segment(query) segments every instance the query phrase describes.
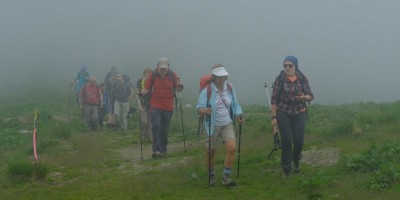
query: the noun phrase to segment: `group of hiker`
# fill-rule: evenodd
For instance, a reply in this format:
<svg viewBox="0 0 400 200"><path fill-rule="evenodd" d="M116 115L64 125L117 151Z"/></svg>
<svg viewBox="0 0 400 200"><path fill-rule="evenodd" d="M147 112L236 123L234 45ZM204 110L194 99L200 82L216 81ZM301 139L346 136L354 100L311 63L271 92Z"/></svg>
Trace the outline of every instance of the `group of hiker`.
<svg viewBox="0 0 400 200"><path fill-rule="evenodd" d="M130 108L130 101L132 94L132 88L129 82L129 77L119 72L115 66L111 67L111 71L106 76L103 82L99 85L97 84L97 80L95 76L90 75L86 66L82 66L75 79L71 82L71 86L75 85L76 100L83 114L83 122L85 127L91 130L97 130L101 127L117 130L115 129L127 130L127 119L126 117Z"/></svg>
<svg viewBox="0 0 400 200"><path fill-rule="evenodd" d="M148 67L144 69L142 77L136 83L136 90L126 81L123 74L119 73L114 66L99 89L95 90L96 79L88 75L86 67L82 67L76 79L77 92L80 106L84 113L86 125L90 128L90 124L97 126L99 118L101 122L109 116L113 116L114 120L123 131L127 129L125 116L129 109L129 103L134 92L136 94L140 115L142 140L147 138L152 144L152 158L160 158L168 152L168 129L174 110L174 97L184 89L182 81L176 72L171 69L167 58L160 58L155 69ZM206 133L205 137L206 155L205 163L208 171L209 186L216 185L215 156L219 139L225 147L224 168L222 174L222 184L226 186L232 186L236 184L231 177L236 151L236 139L234 125L236 121L241 126L244 122L243 111L239 102L234 85L228 81L229 74L225 66L221 64L216 64L211 69L210 74L201 78L200 89L196 110L200 117ZM274 81L271 99L271 125L280 131L282 142L282 148L281 165L285 179L293 173L300 173L300 163L304 141L305 124L307 116L307 107L306 102L312 101L314 97L307 78L299 69L297 58L293 56L286 56L283 62L283 69ZM80 84L81 80L88 80L87 84ZM98 118L95 117L96 113L100 113Z"/></svg>

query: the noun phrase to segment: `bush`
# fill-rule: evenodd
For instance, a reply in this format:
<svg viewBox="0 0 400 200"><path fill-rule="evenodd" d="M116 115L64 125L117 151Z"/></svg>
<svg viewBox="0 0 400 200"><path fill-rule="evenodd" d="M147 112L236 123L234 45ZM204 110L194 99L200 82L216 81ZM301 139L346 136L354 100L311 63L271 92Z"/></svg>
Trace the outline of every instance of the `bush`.
<svg viewBox="0 0 400 200"><path fill-rule="evenodd" d="M7 175L10 181L14 184L21 184L26 183L37 180L44 181L49 171L48 167L42 164L38 163L31 164L30 162L26 161L18 161L20 162L15 162L10 164L7 171Z"/></svg>
<svg viewBox="0 0 400 200"><path fill-rule="evenodd" d="M369 148L366 152L352 156L346 163L346 166L352 170L357 171L371 173L374 175L371 180L368 186L370 190L380 190L391 187L392 185L400 182L400 146L397 142L393 144L385 144L378 147L374 145Z"/></svg>

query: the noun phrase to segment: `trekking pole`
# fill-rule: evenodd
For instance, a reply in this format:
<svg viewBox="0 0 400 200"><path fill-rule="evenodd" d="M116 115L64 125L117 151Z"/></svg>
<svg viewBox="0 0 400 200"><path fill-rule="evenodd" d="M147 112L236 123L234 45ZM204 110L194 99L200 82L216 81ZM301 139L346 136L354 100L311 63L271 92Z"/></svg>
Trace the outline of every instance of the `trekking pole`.
<svg viewBox="0 0 400 200"><path fill-rule="evenodd" d="M140 148L141 160L143 160L143 148L142 133L142 120L141 115L142 109L139 113L140 117L139 115L139 127L140 135L139 133L140 139L140 146L141 146Z"/></svg>
<svg viewBox="0 0 400 200"><path fill-rule="evenodd" d="M36 163L38 159L37 152L37 142L36 138L37 132L37 119L38 117L37 110L35 107L34 119L33 134L32 143L33 141L33 146L34 162L31 164L35 164Z"/></svg>
<svg viewBox="0 0 400 200"><path fill-rule="evenodd" d="M210 135L211 131L211 116L212 115L208 116L208 126L209 130L208 139L208 182L209 184L208 185L210 190L211 178L210 180L211 176L210 178L211 174L210 175L211 164L211 133Z"/></svg>
<svg viewBox="0 0 400 200"><path fill-rule="evenodd" d="M241 145L241 137L242 129L242 125L243 124L239 123L239 138L238 153L238 159L237 174L237 178L239 178L240 165L240 161L241 147L240 149ZM239 118L242 119L242 117Z"/></svg>
<svg viewBox="0 0 400 200"><path fill-rule="evenodd" d="M271 151L268 156L268 160L271 160L271 157L273 153L274 152L281 148L281 144L278 131L276 125L274 128L274 146L272 150Z"/></svg>
<svg viewBox="0 0 400 200"><path fill-rule="evenodd" d="M271 104L270 97L267 84L265 81L265 87L267 95L267 97L269 105L270 111L271 109Z"/></svg>
<svg viewBox="0 0 400 200"><path fill-rule="evenodd" d="M68 116L69 112L70 103L71 91L71 85L70 83L68 95L67 109L66 113Z"/></svg>
<svg viewBox="0 0 400 200"><path fill-rule="evenodd" d="M186 138L184 126L183 112L182 105L182 92L179 92L179 104L181 117L182 129L183 136L184 146L184 152L186 152L186 146L185 142Z"/></svg>
<svg viewBox="0 0 400 200"><path fill-rule="evenodd" d="M201 135L200 135L202 131L203 121L204 117L200 116L199 117L198 128L197 135L198 139L198 143L200 143L201 137Z"/></svg>
<svg viewBox="0 0 400 200"><path fill-rule="evenodd" d="M272 150L269 154L268 156L268 160L270 160L272 155L274 151L276 151L281 148L281 142L279 136L278 127L276 126L274 126L274 133L273 137L274 141L274 146ZM270 110L271 112L272 108L267 84L265 82L265 87L267 95L267 97L269 105Z"/></svg>

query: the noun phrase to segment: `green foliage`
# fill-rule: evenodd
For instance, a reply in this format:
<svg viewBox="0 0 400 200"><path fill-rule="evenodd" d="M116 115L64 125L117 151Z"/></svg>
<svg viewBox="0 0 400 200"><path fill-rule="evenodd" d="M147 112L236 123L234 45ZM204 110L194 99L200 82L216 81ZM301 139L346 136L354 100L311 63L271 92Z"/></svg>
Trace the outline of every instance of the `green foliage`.
<svg viewBox="0 0 400 200"><path fill-rule="evenodd" d="M207 172L204 163L205 148L202 135L200 143L197 138L198 116L194 108L183 108L187 152L183 153L182 117L174 113L169 131L169 139L168 154L160 159L151 159L151 144L143 143L144 160L140 160L140 150L138 118L132 117L128 132L101 130L96 132L84 131L81 121L81 114L76 105L71 106L68 116L65 115L66 99L52 99L49 94L44 101L21 102L13 107L0 106L2 118L0 136L0 192L3 199L43 199L43 197L59 197L64 194L66 199L216 199L350 199L354 197L361 199L397 199L399 194L399 167L397 158L390 162L376 159L393 155L400 155L394 147L387 149L385 155L379 154L379 150L370 154L371 159L361 152L374 142L378 144L398 140L400 103L375 104L370 102L344 105L323 105L313 104L309 106L309 118L307 122L304 150L310 149L310 146L339 148L341 158L356 154L350 164L357 167L347 167L346 160L341 159L333 165L316 167L308 162L302 162L302 174L294 174L288 179L283 179L280 163L281 150L276 151L270 161L266 159L273 146L272 128L269 119L268 106L243 105L245 121L242 131L240 169L240 178L236 178L237 154L233 168L234 178L238 185L234 189L226 189L221 184L221 176L225 154L225 148L220 140L216 156L217 187L211 189L207 188ZM38 148L39 160L54 166L50 175L48 167L36 163L36 172L32 169L33 165L29 161L17 166L12 161L16 159L29 160L32 155L32 135L28 133L19 133L21 129L28 130L32 129L33 111L38 108ZM360 183L364 183L372 190L388 189L378 193L366 191L366 187L360 187ZM358 137L351 137L355 129L361 129L362 134ZM30 183L7 187L8 182ZM12 122L12 126L6 123L7 119Z"/></svg>
<svg viewBox="0 0 400 200"><path fill-rule="evenodd" d="M49 168L45 165L37 163L33 164L27 161L18 161L12 163L8 166L7 173L8 178L11 183L16 184L20 184L27 183L33 181L44 181L46 177L49 172Z"/></svg>
<svg viewBox="0 0 400 200"><path fill-rule="evenodd" d="M313 176L304 178L300 178L298 181L302 190L302 191L306 193L308 197L308 199L320 199L324 197L323 190L325 188L332 185L334 183L335 179L331 176L325 175L325 173L323 172L319 172Z"/></svg>
<svg viewBox="0 0 400 200"><path fill-rule="evenodd" d="M351 134L353 130L353 123L351 119L342 119L334 124L332 128L328 130L327 135L332 137L336 137L345 136Z"/></svg>
<svg viewBox="0 0 400 200"><path fill-rule="evenodd" d="M380 190L391 187L393 184L400 183L400 147L399 143L395 143L391 144L385 144L378 146L374 145L370 147L367 151L363 153L357 154L353 156L347 160L346 165L348 167L352 170L357 171L373 174L373 177L368 186L370 190Z"/></svg>
<svg viewBox="0 0 400 200"><path fill-rule="evenodd" d="M57 123L56 126L51 129L52 134L57 138L61 139L68 140L71 138L72 131L72 127L70 125L62 123Z"/></svg>

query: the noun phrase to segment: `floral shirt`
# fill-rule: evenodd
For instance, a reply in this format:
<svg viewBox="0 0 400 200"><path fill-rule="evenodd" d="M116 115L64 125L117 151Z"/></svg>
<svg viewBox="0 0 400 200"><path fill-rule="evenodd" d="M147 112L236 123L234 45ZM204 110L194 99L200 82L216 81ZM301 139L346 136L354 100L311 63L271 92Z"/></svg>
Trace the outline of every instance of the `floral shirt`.
<svg viewBox="0 0 400 200"><path fill-rule="evenodd" d="M304 101L298 100L294 97L299 93L304 93L304 95L310 95L311 99L310 102L314 97L314 96L309 85L308 79L304 75L304 90L299 78L295 78L294 80L290 80L286 75L283 81L283 84L278 95L279 85L279 74L275 80L273 86L273 91L271 99L271 104L277 104L277 110L284 112L292 116L305 111L305 106L306 106Z"/></svg>

